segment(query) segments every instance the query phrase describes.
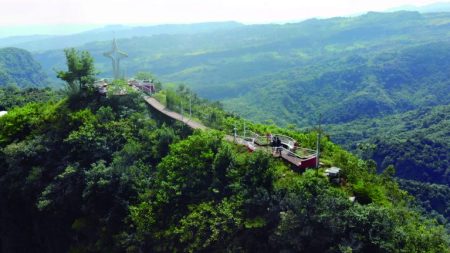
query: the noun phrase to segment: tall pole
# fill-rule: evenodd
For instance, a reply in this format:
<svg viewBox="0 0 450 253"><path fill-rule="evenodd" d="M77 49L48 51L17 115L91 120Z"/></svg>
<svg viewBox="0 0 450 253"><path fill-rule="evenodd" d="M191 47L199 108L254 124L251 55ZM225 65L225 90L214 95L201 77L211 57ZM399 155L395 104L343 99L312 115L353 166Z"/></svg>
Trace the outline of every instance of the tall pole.
<svg viewBox="0 0 450 253"><path fill-rule="evenodd" d="M246 137L246 124L244 121L244 140Z"/></svg>
<svg viewBox="0 0 450 253"><path fill-rule="evenodd" d="M237 135L236 131L237 131L236 125L236 121L234 124L234 142L236 142Z"/></svg>
<svg viewBox="0 0 450 253"><path fill-rule="evenodd" d="M317 154L316 159L316 168L319 168L320 164L320 147L321 131L321 120L322 116L323 115L319 114L318 131L317 136L316 153Z"/></svg>
<svg viewBox="0 0 450 253"><path fill-rule="evenodd" d="M192 105L191 94L189 97L189 117L192 118Z"/></svg>
<svg viewBox="0 0 450 253"><path fill-rule="evenodd" d="M181 102L180 104L180 111L182 119L182 121L184 121L183 116L183 106Z"/></svg>

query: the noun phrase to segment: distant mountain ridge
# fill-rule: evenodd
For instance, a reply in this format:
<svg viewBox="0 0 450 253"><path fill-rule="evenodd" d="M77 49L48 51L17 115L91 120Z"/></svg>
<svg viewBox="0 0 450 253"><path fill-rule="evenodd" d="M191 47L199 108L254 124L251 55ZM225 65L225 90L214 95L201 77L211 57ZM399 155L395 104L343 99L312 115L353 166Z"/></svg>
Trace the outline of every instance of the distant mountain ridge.
<svg viewBox="0 0 450 253"><path fill-rule="evenodd" d="M318 123L319 113L323 116L320 123L340 125L345 129L330 131L331 137L343 137L338 141L352 147L363 140L378 145L373 154L367 156L377 161L380 170L391 164L396 166L397 174L405 178L441 183L448 183L448 146L433 135L422 137L414 134L422 131L422 127L414 124L414 117L408 119L408 126L401 130L412 133L397 140L383 130L369 131L376 128L369 123L356 125L358 120L375 119L392 121L391 129L397 125L390 115L401 115L413 110L450 105L450 13L427 13L402 11L391 13L372 12L357 17L313 19L291 24L246 25L227 30L190 34L167 34L118 40L119 47L130 55L122 63L122 68L129 76L139 71L151 71L164 82L183 83L204 97L222 101L226 109L247 118L260 122L285 126L310 127ZM111 47L109 42L93 42L79 48L90 51L96 61L96 66L104 77L111 76L111 62L102 54ZM64 68L64 54L60 49L34 54L47 70ZM433 124L424 123L425 128L432 128Z"/></svg>
<svg viewBox="0 0 450 253"><path fill-rule="evenodd" d="M397 11L417 11L423 13L444 12L450 12L450 2L436 2L438 3L427 4L429 5L419 6L409 5L401 6L389 9L388 11L394 12Z"/></svg>
<svg viewBox="0 0 450 253"><path fill-rule="evenodd" d="M208 32L219 30L224 30L241 26L242 24L235 22L212 22L208 23L188 24L170 24L164 25L142 26L109 25L102 28L98 28L83 32L69 35L57 35L25 36L18 36L14 37L0 38L0 47L5 46L12 46L26 49L32 51L40 51L54 49L61 49L69 47L77 47L87 43L98 41L108 41L115 37L118 39L127 38L150 36L161 34L188 34Z"/></svg>
<svg viewBox="0 0 450 253"><path fill-rule="evenodd" d="M313 19L298 23L279 25L247 25L225 30L191 34L167 34L118 40L119 47L130 55L122 63L123 70L129 75L141 71L150 71L166 82L186 83L202 96L223 101L228 108L250 118L261 121L269 119L281 124L291 123L303 126L314 121L311 111L322 112L327 123L347 122L363 117L373 117L412 109L425 105L446 104L450 99L444 91L448 90L449 46L450 13L428 14L401 11L393 13L378 13L372 12L362 16L349 18ZM97 42L84 45L81 49L90 50L103 77L111 76L110 61L102 55L110 46L110 42ZM60 49L34 54L47 70L64 67L64 56Z"/></svg>
<svg viewBox="0 0 450 253"><path fill-rule="evenodd" d="M391 115L385 117L355 120L344 124L327 125L323 127L333 141L343 145L347 149L359 154L366 159L372 159L376 161L381 171L391 164L395 166L398 177L426 182L444 184L450 186L450 105L424 107L420 109Z"/></svg>
<svg viewBox="0 0 450 253"><path fill-rule="evenodd" d="M48 85L47 77L45 73L43 72L40 64L34 60L33 56L28 52L24 50L16 48L0 48L0 86L16 85L16 86L24 88L27 87L43 87Z"/></svg>

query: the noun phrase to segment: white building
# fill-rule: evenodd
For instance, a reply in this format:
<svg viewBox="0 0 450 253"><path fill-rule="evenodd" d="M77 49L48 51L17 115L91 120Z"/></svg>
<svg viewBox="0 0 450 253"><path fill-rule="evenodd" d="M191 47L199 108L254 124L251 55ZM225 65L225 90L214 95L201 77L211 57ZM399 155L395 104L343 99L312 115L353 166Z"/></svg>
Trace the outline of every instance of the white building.
<svg viewBox="0 0 450 253"><path fill-rule="evenodd" d="M329 177L339 177L341 169L336 167L332 167L327 169L326 169L324 174Z"/></svg>

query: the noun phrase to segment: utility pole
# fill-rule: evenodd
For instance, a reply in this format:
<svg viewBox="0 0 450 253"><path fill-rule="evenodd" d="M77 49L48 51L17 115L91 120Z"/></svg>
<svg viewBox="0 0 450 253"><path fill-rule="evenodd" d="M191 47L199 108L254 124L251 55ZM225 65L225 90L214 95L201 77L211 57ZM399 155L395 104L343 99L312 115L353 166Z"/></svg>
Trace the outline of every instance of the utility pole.
<svg viewBox="0 0 450 253"><path fill-rule="evenodd" d="M244 121L244 140L246 137L246 124Z"/></svg>
<svg viewBox="0 0 450 253"><path fill-rule="evenodd" d="M237 134L236 130L237 132L236 123L235 121L234 126L234 142L236 143Z"/></svg>
<svg viewBox="0 0 450 253"><path fill-rule="evenodd" d="M180 103L180 111L182 119L182 121L184 121L183 116L183 106L181 102Z"/></svg>
<svg viewBox="0 0 450 253"><path fill-rule="evenodd" d="M189 99L189 117L192 118L192 99L191 101L192 94L190 94Z"/></svg>
<svg viewBox="0 0 450 253"><path fill-rule="evenodd" d="M321 131L321 122L322 114L319 114L318 130L317 137L316 154L316 168L319 168L320 164L320 147Z"/></svg>

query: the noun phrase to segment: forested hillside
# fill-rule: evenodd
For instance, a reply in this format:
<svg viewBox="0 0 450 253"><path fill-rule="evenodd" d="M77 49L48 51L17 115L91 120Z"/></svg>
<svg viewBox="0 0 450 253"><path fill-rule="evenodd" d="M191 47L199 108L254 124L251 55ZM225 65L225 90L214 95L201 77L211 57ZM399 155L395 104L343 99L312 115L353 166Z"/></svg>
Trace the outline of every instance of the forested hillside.
<svg viewBox="0 0 450 253"><path fill-rule="evenodd" d="M308 129L317 125L321 114L321 123L329 125L324 128L332 139L367 158L375 159L381 171L393 163L398 175L405 178L444 184L448 184L449 156L448 127L448 106L450 102L450 33L450 13L400 12L391 13L370 13L356 17L322 19L312 19L300 23L238 26L227 30L188 34L168 34L119 40L119 47L129 53L129 58L122 61L126 73L131 74L140 71L152 71L164 81L182 83L191 88L203 97L222 101L226 109L254 121ZM110 61L101 54L111 47L107 42L88 43L82 47L91 51L103 76L110 76ZM64 66L64 54L59 50L39 53L35 55L47 71Z"/></svg>
<svg viewBox="0 0 450 253"><path fill-rule="evenodd" d="M206 98L223 100L226 107L248 118L260 121L270 119L280 124L295 124L301 127L315 123L319 112L323 114L324 121L330 123L346 122L357 119L385 115L431 105L447 104L450 100L449 95L450 51L448 30L450 26L450 13L420 14L416 12L396 12L392 13L370 13L359 17L318 20L313 19L298 23L279 25L252 25L205 33L164 35L118 40L119 46L130 55L123 63L125 72L130 74L150 70L164 81L184 83ZM92 53L103 76L110 76L110 61L102 55L111 47L108 42L95 42L82 47ZM47 71L64 65L64 55L59 50L35 54Z"/></svg>
<svg viewBox="0 0 450 253"><path fill-rule="evenodd" d="M176 24L141 26L117 25L108 25L104 27L86 31L81 33L77 33L68 35L45 35L37 36L33 35L29 36L23 36L0 38L0 47L5 46L13 46L36 52L37 51L42 51L81 46L89 42L106 41L110 41L113 36L118 39L125 38L131 38L166 34L190 34L203 33L221 30L225 30L238 27L242 25L236 22L212 22L210 23L188 24Z"/></svg>
<svg viewBox="0 0 450 253"><path fill-rule="evenodd" d="M397 180L401 188L407 191L411 194L415 196L416 202L426 210L430 214L438 219L450 221L450 187L446 185L425 183L409 180ZM450 231L450 223L447 223L447 230Z"/></svg>
<svg viewBox="0 0 450 253"><path fill-rule="evenodd" d="M111 84L111 91L105 96L99 95L88 80L92 80L95 72L87 53L79 54L73 50L66 50L69 71L61 70L58 74L70 88L63 99L31 103L13 109L0 119L0 245L3 252L225 252L449 252L450 243L447 232L437 221L423 217L413 206L411 197L399 188L391 167L377 175L374 162L361 160L334 144L326 137L320 139L322 161L325 167L333 165L342 168L340 183L335 183L324 175L323 169L311 169L303 172L295 171L280 160L262 151L249 153L246 148L225 140L224 135L234 126L242 127L245 121L248 130L262 133L269 132L289 135L306 147L315 146L316 132L303 132L255 123L237 117L222 110L219 104L200 99L185 88L161 91L156 96L175 108L178 103L193 100L193 116L214 129L196 132L152 110L144 104L141 94L129 89L126 94L116 95L113 88L124 84L119 80ZM82 62L79 66L72 62Z"/></svg>
<svg viewBox="0 0 450 253"><path fill-rule="evenodd" d="M287 250L320 252L335 251L379 252L401 250L405 252L417 251L447 252L446 232L408 207L409 200L392 179L390 174L376 175L367 163L359 160L328 141L324 140L323 156L327 161L343 168L346 182L343 186L334 186L323 175L312 170L299 175L282 163L261 152L250 154L231 143L224 142L222 133L216 131L191 133L189 129L166 121L147 110L138 94L130 94L126 97L113 97L99 100L86 96L82 102L67 98L58 102L34 103L13 110L0 119L0 169L1 244L5 252L63 252L67 251L90 252L116 252L219 251L270 252ZM315 135L290 132L294 135L307 140ZM347 198L356 195L357 203L353 203Z"/></svg>
<svg viewBox="0 0 450 253"><path fill-rule="evenodd" d="M8 86L6 87L0 87L0 111L7 111L15 107L21 107L31 102L45 102L60 99L63 94L61 91L55 91L50 88L45 88L41 89L37 88L29 88L21 89L15 86Z"/></svg>
<svg viewBox="0 0 450 253"><path fill-rule="evenodd" d="M366 159L372 159L376 161L379 172L385 169L390 165L394 165L396 169L396 177L411 179L401 181L401 187L417 197L420 203L426 210L443 215L446 219L450 218L448 210L450 199L446 197L450 181L450 105L428 107L384 117L358 120L343 124L328 125L324 127L332 140L343 145L348 149ZM429 183L442 184L435 185Z"/></svg>
<svg viewBox="0 0 450 253"><path fill-rule="evenodd" d="M24 50L16 48L0 48L0 87L8 86L13 85L21 87L43 87L49 84L46 81L46 76L43 71L39 63L34 60L32 55L28 52Z"/></svg>
<svg viewBox="0 0 450 253"><path fill-rule="evenodd" d="M311 122L311 117L304 112L311 108L327 113L330 122L347 121L359 116L370 116L397 111L396 106L407 109L417 105L442 102L442 98L437 96L436 90L444 85L443 80L448 74L448 33L450 14L443 13L421 14L414 12L398 12L394 13L370 13L359 17L310 20L299 23L280 25L257 25L241 26L231 29L206 33L164 35L118 40L119 47L130 55L122 63L128 74L150 70L164 81L186 83L203 97L228 101L227 106L255 119L271 118L282 124L284 118L289 118L289 123L305 124ZM110 42L94 42L81 47L92 53L103 76L110 76L110 61L102 55L111 47ZM36 54L37 58L47 71L64 66L64 55L58 50ZM375 106L374 110L365 114L357 110L362 100L364 106ZM342 105L334 110L329 106L337 102ZM410 96L421 99L414 103ZM258 96L270 101L257 101ZM324 97L331 98L332 102L324 101ZM352 114L346 115L349 108ZM292 100L301 105L292 104ZM335 112L342 115L334 116ZM289 117L274 117L280 115Z"/></svg>
<svg viewBox="0 0 450 253"><path fill-rule="evenodd" d="M325 125L326 132L330 134L332 140L367 159L372 159L376 160L381 171L391 164L397 168L397 175L403 178L450 185L450 105L427 107L421 109L379 118L358 120L343 124Z"/></svg>
<svg viewBox="0 0 450 253"><path fill-rule="evenodd" d="M449 82L450 64L450 44L442 42L409 47L408 49L387 51L370 56L371 53L346 56L340 56L334 59L329 59L326 65L317 65L307 68L299 68L295 70L266 76L263 80L255 80L254 85L259 87L241 97L224 102L231 108L238 111L247 117L263 120L268 118L280 123L295 123L302 127L317 122L317 114L322 113L324 123L340 123L363 118L371 118L419 108L426 106L441 105L450 103L450 86Z"/></svg>

